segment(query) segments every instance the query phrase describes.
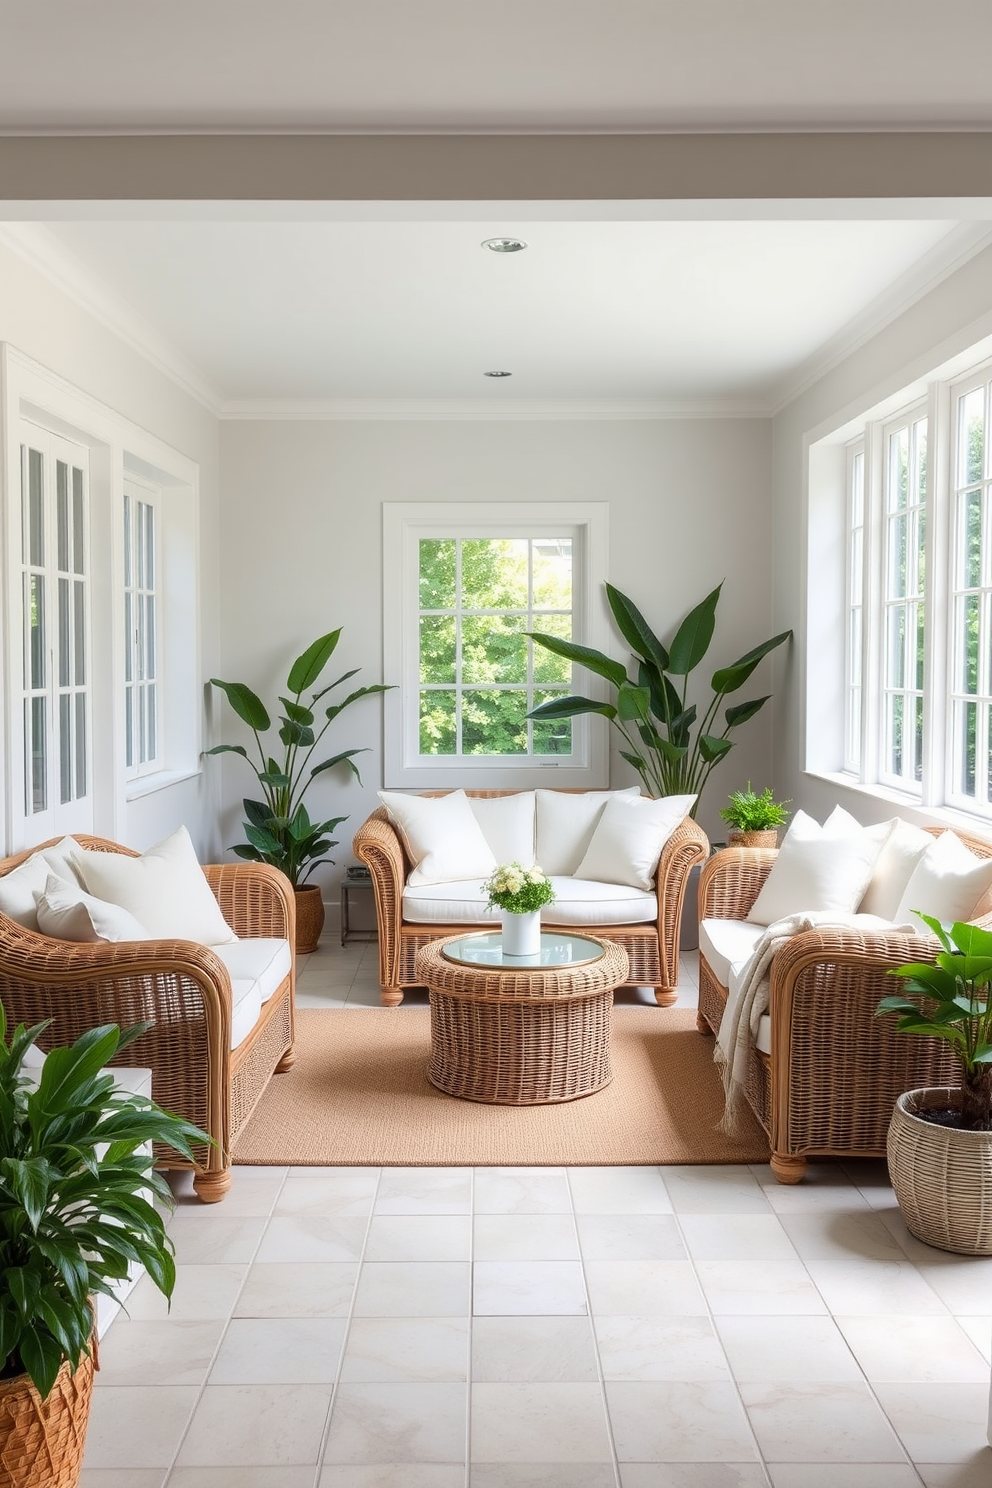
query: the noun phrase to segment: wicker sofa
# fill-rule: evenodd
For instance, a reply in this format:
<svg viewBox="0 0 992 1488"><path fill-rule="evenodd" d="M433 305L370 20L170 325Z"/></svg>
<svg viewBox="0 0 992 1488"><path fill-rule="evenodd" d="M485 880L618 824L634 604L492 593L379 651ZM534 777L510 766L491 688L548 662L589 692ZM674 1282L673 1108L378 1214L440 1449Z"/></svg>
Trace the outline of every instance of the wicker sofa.
<svg viewBox="0 0 992 1488"><path fill-rule="evenodd" d="M903 933L822 928L795 935L772 960L768 1023L750 1049L744 1090L749 1104L768 1135L772 1151L771 1166L780 1183L797 1183L804 1177L809 1156L884 1157L888 1127L896 1097L909 1088L959 1084L960 1068L944 1042L898 1034L895 1019L874 1017L880 998L896 990L886 974L893 967L934 957L937 942ZM699 921L745 921L777 856L775 849L733 848L716 853L701 871L699 890ZM728 995L726 966L714 968L707 959L706 936L700 935L698 1027L705 1035L718 1031ZM992 842L957 832L957 836L977 857L992 858ZM992 927L992 915L982 915L979 922Z"/></svg>
<svg viewBox="0 0 992 1488"><path fill-rule="evenodd" d="M226 921L242 941L258 937L289 943L278 964L290 967L262 1003L253 1025L240 1040L237 1025L238 998L232 994L232 974L216 951L188 941L149 940L91 944L57 940L27 928L0 913L0 997L9 1023L52 1022L37 1041L44 1050L70 1042L88 1028L113 1021L127 1028L147 1021L151 1026L119 1055L117 1064L151 1068L154 1100L188 1119L212 1136L212 1146L196 1148L193 1186L201 1201L221 1200L231 1186L231 1147L273 1074L293 1064L295 964L295 903L291 886L281 873L263 864L237 863L202 868ZM83 848L138 856L130 850L103 839L80 835L76 840ZM162 1168L189 1168L189 1162L164 1146L155 1153ZM0 860L0 877L7 875L40 848Z"/></svg>
<svg viewBox="0 0 992 1488"><path fill-rule="evenodd" d="M381 1000L387 1007L401 1004L405 989L419 985L415 964L417 951L437 939L492 927L481 921L452 923L409 921L404 915L404 891L411 867L401 835L392 824L385 808L380 806L359 829L352 841L356 856L369 867L373 885L378 927ZM629 985L653 987L658 1005L669 1006L677 999L680 928L685 891L691 867L704 861L709 850L707 837L691 818L685 818L664 844L655 879L656 906L650 919L639 923L589 923L589 934L619 943L627 953L630 966ZM467 791L469 797L490 799L518 794L512 791ZM542 915L546 924L555 925L554 905ZM427 795L442 796L448 792L423 792Z"/></svg>

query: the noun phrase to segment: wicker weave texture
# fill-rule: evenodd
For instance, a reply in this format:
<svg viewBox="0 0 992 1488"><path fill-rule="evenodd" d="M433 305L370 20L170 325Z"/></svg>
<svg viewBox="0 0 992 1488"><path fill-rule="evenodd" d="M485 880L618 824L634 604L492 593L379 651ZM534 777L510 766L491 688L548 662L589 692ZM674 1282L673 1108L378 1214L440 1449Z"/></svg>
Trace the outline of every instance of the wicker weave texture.
<svg viewBox="0 0 992 1488"><path fill-rule="evenodd" d="M921 1118L913 1112L960 1106L960 1093L957 1088L935 1087L904 1092L895 1104L888 1135L887 1154L891 1181L908 1228L918 1239L941 1249L961 1254L992 1255L992 1132L975 1132L944 1127Z"/></svg>
<svg viewBox="0 0 992 1488"><path fill-rule="evenodd" d="M401 840L382 806L367 819L353 838L354 853L370 869L377 916L380 981L385 1001L400 1002L403 988L422 985L416 968L418 952L429 942L489 926L411 924L402 920L402 894L410 868ZM678 984L681 917L690 870L706 859L709 849L708 839L694 821L686 817L664 845L656 876L658 914L656 922L625 926L607 925L592 927L598 937L623 943L629 955L628 985L653 986L662 997L673 994ZM469 796L496 797L515 792L470 790ZM424 792L436 796L447 792Z"/></svg>
<svg viewBox="0 0 992 1488"><path fill-rule="evenodd" d="M114 1022L125 1028L144 1022L151 1026L113 1062L151 1068L155 1101L207 1131L215 1144L194 1149L197 1183L229 1172L232 1137L254 1108L276 1066L292 1047L295 957L289 975L265 1005L255 1029L236 1051L231 1051L232 992L228 970L211 949L183 940L85 944L64 942L29 931L0 914L0 998L10 1023L52 1021L38 1042L45 1049L67 1044L94 1026ZM239 863L204 867L205 876L227 921L240 937L260 936L286 938L292 947L296 912L292 888L282 874L266 864ZM171 1148L155 1145L158 1166L187 1169L192 1165ZM104 839L79 836L80 844L96 850L136 855ZM0 862L0 877L31 855L24 852Z"/></svg>
<svg viewBox="0 0 992 1488"><path fill-rule="evenodd" d="M419 952L419 975L431 994L431 1051L427 1079L446 1093L475 1101L515 1105L545 1104L576 1099L602 1088L612 1077L609 1062L610 1015L614 988L624 983L630 971L625 950L607 941L603 957L584 966L519 970L460 966L446 960L441 953L443 942L434 942Z"/></svg>
<svg viewBox="0 0 992 1488"><path fill-rule="evenodd" d="M64 1362L49 1397L44 1402L26 1375L0 1382L0 1483L5 1488L76 1488L80 1475L93 1386L94 1359L84 1354L75 1372Z"/></svg>

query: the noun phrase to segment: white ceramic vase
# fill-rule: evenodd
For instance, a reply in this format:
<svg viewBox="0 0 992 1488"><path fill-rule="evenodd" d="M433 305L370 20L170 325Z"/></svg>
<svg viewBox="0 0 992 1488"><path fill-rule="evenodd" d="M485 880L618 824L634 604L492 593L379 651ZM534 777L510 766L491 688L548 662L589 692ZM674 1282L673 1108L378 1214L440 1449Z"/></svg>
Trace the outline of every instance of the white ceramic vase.
<svg viewBox="0 0 992 1488"><path fill-rule="evenodd" d="M503 953L507 956L528 956L537 954L540 950L541 920L540 910L523 913L514 913L503 910L501 916Z"/></svg>

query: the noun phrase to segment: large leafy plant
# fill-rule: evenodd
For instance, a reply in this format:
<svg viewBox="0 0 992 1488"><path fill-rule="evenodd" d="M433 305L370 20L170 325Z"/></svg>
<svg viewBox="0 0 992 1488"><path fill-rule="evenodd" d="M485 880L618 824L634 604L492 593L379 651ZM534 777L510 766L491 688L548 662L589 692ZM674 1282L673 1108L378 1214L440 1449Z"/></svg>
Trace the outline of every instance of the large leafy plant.
<svg viewBox="0 0 992 1488"><path fill-rule="evenodd" d="M0 1005L0 1296L0 1378L28 1375L43 1398L48 1396L64 1360L76 1368L94 1330L91 1298L97 1293L111 1294L111 1284L126 1277L132 1263L141 1263L159 1290L170 1298L175 1282L173 1247L152 1196L171 1206L171 1191L152 1168L153 1156L138 1149L159 1140L191 1158L190 1143L209 1141L202 1131L143 1097L118 1092L104 1067L143 1027L123 1033L114 1024L87 1031L71 1046L49 1052L34 1089L23 1069L25 1052L47 1025L16 1028L7 1043L5 1013Z"/></svg>
<svg viewBox="0 0 992 1488"><path fill-rule="evenodd" d="M992 983L992 932L970 923L954 923L949 929L936 919L920 912L918 917L928 925L943 946L933 962L907 964L888 973L905 979L905 993L886 996L879 1004L875 1015L897 1013L899 1031L937 1037L951 1046L960 1063L962 1075L960 1126L970 1130L992 1131L992 1000L988 989Z"/></svg>
<svg viewBox="0 0 992 1488"><path fill-rule="evenodd" d="M667 646L657 637L633 602L613 585L606 583L607 598L618 630L631 648L636 665L632 676L623 664L594 649L537 631L529 633L535 642L606 679L616 690L616 703L575 696L553 699L537 707L527 716L537 719L568 718L592 712L606 717L620 733L626 745L619 753L636 769L650 795L701 794L712 769L732 748L731 732L761 710L769 695L728 706L719 717L724 698L740 690L764 657L791 636L791 629L769 639L711 675L711 697L702 710L688 698L691 675L704 659L713 637L721 584L685 617Z"/></svg>
<svg viewBox="0 0 992 1488"><path fill-rule="evenodd" d="M241 858L272 864L284 872L295 888L301 886L320 863L331 861L326 854L338 843L329 836L347 818L343 816L313 823L303 802L310 785L319 775L341 764L361 780L353 757L364 750L349 748L317 763L310 763L327 729L344 710L360 698L388 690L384 684L359 687L340 701L324 705L318 725L318 706L336 688L358 673L354 668L312 694L307 703L302 696L314 688L336 648L341 634L340 628L316 639L292 664L286 685L288 696L278 697L284 711L278 716L279 757L261 739L275 726L264 703L246 684L211 678L211 684L223 691L239 719L252 730L258 757L256 763L244 745L222 744L208 750L207 754L234 753L243 757L253 769L262 792L262 800L244 798L246 842L232 849Z"/></svg>

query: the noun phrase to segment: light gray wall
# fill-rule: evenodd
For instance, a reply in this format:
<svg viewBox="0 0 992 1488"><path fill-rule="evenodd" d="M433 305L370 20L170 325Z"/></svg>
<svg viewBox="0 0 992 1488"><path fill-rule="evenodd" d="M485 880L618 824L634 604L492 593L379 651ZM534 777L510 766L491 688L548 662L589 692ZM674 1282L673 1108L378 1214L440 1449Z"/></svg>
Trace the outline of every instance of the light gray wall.
<svg viewBox="0 0 992 1488"><path fill-rule="evenodd" d="M220 599L217 578L219 545L219 421L205 408L7 247L0 243L0 341L4 341L197 463L199 470L200 555L199 615L202 674L209 676L218 664ZM125 817L127 844L144 849L185 821L202 856L213 857L221 843L216 828L215 781L205 776L144 797L130 805Z"/></svg>
<svg viewBox="0 0 992 1488"><path fill-rule="evenodd" d="M726 581L708 673L771 634L770 491L770 427L767 420L735 420L503 422L225 422L221 432L223 546L221 564L223 678L251 683L268 700L284 682L291 659L315 636L343 624L339 670L361 666L359 681L392 680L382 677L381 505L385 501L609 501L610 510L610 579L634 599L662 636L668 636L686 611L722 579ZM360 764L364 784L329 779L314 789L314 808L331 815L348 814L336 853L339 867L322 879L327 897L350 854L350 836L373 807L382 781L381 704L365 699L333 727L334 748L369 747ZM768 710L742 729L738 746L711 783L699 820L713 836L723 835L717 812L728 790L752 777L756 784L769 780L771 720ZM248 770L232 757L224 760L224 842L239 840L240 800L252 783ZM214 710L226 741L238 737L234 718L218 698ZM630 767L614 759L613 784L628 783ZM759 672L747 697L768 691ZM617 636L614 655L624 655Z"/></svg>
<svg viewBox="0 0 992 1488"><path fill-rule="evenodd" d="M775 665L775 693L779 703L775 716L773 773L776 790L821 819L838 801L865 823L892 816L892 806L831 781L814 778L805 772L804 710L807 559L807 452L810 439L819 439L973 345L992 331L992 249L983 250L814 384L774 419L772 436L774 629L794 628L797 639L789 660ZM904 809L903 816L920 815Z"/></svg>

